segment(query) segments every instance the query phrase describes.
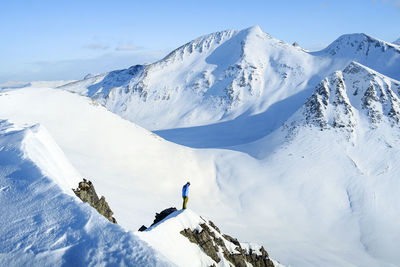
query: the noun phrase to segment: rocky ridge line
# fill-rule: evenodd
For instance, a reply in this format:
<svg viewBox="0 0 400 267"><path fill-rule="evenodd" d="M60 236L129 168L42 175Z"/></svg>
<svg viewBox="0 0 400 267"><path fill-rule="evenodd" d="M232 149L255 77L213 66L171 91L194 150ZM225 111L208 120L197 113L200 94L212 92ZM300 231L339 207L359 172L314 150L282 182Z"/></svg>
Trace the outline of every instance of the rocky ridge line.
<svg viewBox="0 0 400 267"><path fill-rule="evenodd" d="M221 233L218 227L217 228L212 221L200 224L201 232L196 229L192 230L188 228L181 231L180 233L184 236L188 238L190 242L194 243L200 246L204 252L218 264L221 262L221 255L234 266L245 267L249 264L256 267L261 267L266 266L270 267L274 266L273 262L269 258L267 251L262 246L254 251L252 248L243 248L241 243L235 238ZM229 250L226 246L229 241L234 247L234 251Z"/></svg>

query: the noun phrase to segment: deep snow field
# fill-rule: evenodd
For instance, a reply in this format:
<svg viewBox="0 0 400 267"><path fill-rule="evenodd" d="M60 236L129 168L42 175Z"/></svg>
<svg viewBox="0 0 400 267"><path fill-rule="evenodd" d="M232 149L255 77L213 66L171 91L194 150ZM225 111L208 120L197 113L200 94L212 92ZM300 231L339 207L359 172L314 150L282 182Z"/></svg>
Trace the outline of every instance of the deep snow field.
<svg viewBox="0 0 400 267"><path fill-rule="evenodd" d="M295 266L398 266L400 259L397 246L400 242L399 212L400 208L400 133L399 129L400 47L365 35L344 35L322 51L310 53L272 38L256 27L240 31L228 31L202 37L179 48L162 60L153 64L91 77L56 88L42 83L0 89L0 197L1 201L0 236L0 265L25 265L32 262L47 265L71 265L209 266L213 261L203 255L198 247L184 239L178 232L186 227L196 228L202 217L210 219L224 232L246 242L263 245L276 265ZM99 195L104 195L119 225L111 224L88 205L81 202L72 192L82 178L91 179ZM145 232L137 232L139 227L152 221L155 213L172 206L181 207L181 186L191 181L189 209ZM390 66L386 66L379 53L392 60ZM166 78L168 72L175 73L170 83ZM234 55L227 62L222 61L226 55Z"/></svg>
<svg viewBox="0 0 400 267"><path fill-rule="evenodd" d="M248 154L226 150L194 150L170 143L141 128L122 119L89 100L74 94L53 89L28 88L1 93L0 104L4 109L0 115L20 124L38 122L46 127L72 164L82 175L93 181L99 194L105 195L120 225L126 230L135 231L142 225L151 221L155 212L170 206L180 207L180 187L187 179L192 182L189 206L198 213L211 218L228 233L234 234L241 240L262 243L272 256L283 264L289 263L295 266L328 264L337 265L384 265L390 261L394 264L399 260L395 246L387 245L397 243L400 237L396 221L399 207L398 194L399 180L395 178L398 171L399 142L385 143L387 132L366 133L354 144L350 144L333 130L322 134L317 130L305 129L291 143L267 145L275 147L258 159L252 158ZM64 188L76 187L79 179L77 173L53 174L55 180L62 174ZM46 162L49 157L37 156L42 161Z"/></svg>

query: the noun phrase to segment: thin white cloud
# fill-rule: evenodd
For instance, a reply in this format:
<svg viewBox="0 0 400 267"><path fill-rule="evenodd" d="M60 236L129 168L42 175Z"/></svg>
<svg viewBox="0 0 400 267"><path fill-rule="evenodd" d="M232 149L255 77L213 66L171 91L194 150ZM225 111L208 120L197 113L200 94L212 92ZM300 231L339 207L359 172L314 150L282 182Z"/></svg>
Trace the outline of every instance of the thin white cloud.
<svg viewBox="0 0 400 267"><path fill-rule="evenodd" d="M121 45L117 46L115 50L118 51L136 51L141 49L140 47L132 45Z"/></svg>
<svg viewBox="0 0 400 267"><path fill-rule="evenodd" d="M58 80L65 80L82 79L87 73L101 73L108 72L113 70L127 68L133 65L139 64L150 63L160 59L166 55L169 51L165 50L145 50L138 53L123 53L115 52L104 54L100 56L88 59L76 59L53 61L38 61L27 63L21 70L11 73L5 73L0 71L0 84L9 81L23 81Z"/></svg>

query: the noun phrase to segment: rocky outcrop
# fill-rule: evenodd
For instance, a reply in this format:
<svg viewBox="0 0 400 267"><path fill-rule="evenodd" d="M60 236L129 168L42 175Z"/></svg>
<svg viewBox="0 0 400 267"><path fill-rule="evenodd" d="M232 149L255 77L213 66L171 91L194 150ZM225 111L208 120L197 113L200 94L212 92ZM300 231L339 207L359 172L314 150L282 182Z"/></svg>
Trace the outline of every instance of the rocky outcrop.
<svg viewBox="0 0 400 267"><path fill-rule="evenodd" d="M174 212L177 211L176 207L170 207L172 208L168 208L159 213L156 213L155 218L155 219L151 225L152 226L156 224L164 219L169 215Z"/></svg>
<svg viewBox="0 0 400 267"><path fill-rule="evenodd" d="M87 202L89 204L94 208L102 215L107 218L110 222L115 223L117 223L116 218L112 217L113 213L111 209L106 201L104 196L100 196L102 197L100 199L97 194L91 181L89 181L85 179L79 183L79 185L77 189L72 189L76 196L80 198L83 202Z"/></svg>
<svg viewBox="0 0 400 267"><path fill-rule="evenodd" d="M177 211L176 207L172 207L165 209L159 213L156 213L155 218L153 222L150 226L150 227L160 222L164 219L169 215L174 212ZM148 228L147 227L143 225L137 230L140 231L144 231Z"/></svg>
<svg viewBox="0 0 400 267"><path fill-rule="evenodd" d="M192 230L188 228L181 231L180 233L184 236L188 238L190 242L194 243L200 246L205 253L218 264L222 261L221 256L233 266L245 267L250 265L259 267L266 266L270 267L274 265L272 261L270 260L267 252L262 246L255 249L240 243L238 240L228 235L222 235L219 229L213 222L209 221L210 222L199 224L202 230L200 231L196 229Z"/></svg>

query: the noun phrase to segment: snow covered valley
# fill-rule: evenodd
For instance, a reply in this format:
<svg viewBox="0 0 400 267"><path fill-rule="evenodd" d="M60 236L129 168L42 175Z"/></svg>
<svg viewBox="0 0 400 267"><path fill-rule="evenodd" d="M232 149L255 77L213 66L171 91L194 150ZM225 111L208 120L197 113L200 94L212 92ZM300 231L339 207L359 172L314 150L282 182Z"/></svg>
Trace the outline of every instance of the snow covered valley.
<svg viewBox="0 0 400 267"><path fill-rule="evenodd" d="M201 231L200 224L210 219L225 233L260 246L243 244L241 248L263 246L275 265L296 266L399 266L400 229L398 224L400 205L400 124L400 47L362 34L344 35L322 51L310 53L264 34L258 26L240 31L227 31L204 36L179 48L159 62L94 76L56 88L34 87L0 89L0 178L1 220L0 265L25 265L29 263L52 265L191 266L234 265L222 258L219 262L204 254L204 249L186 239L180 232L186 229ZM87 204L81 202L72 191L83 178L92 180L98 193L105 196L119 225L110 223ZM136 232L141 225L151 221L155 213L172 206L181 207L181 186L191 181L189 209L176 212L158 225L143 232ZM233 243L221 237L227 248L232 248Z"/></svg>

